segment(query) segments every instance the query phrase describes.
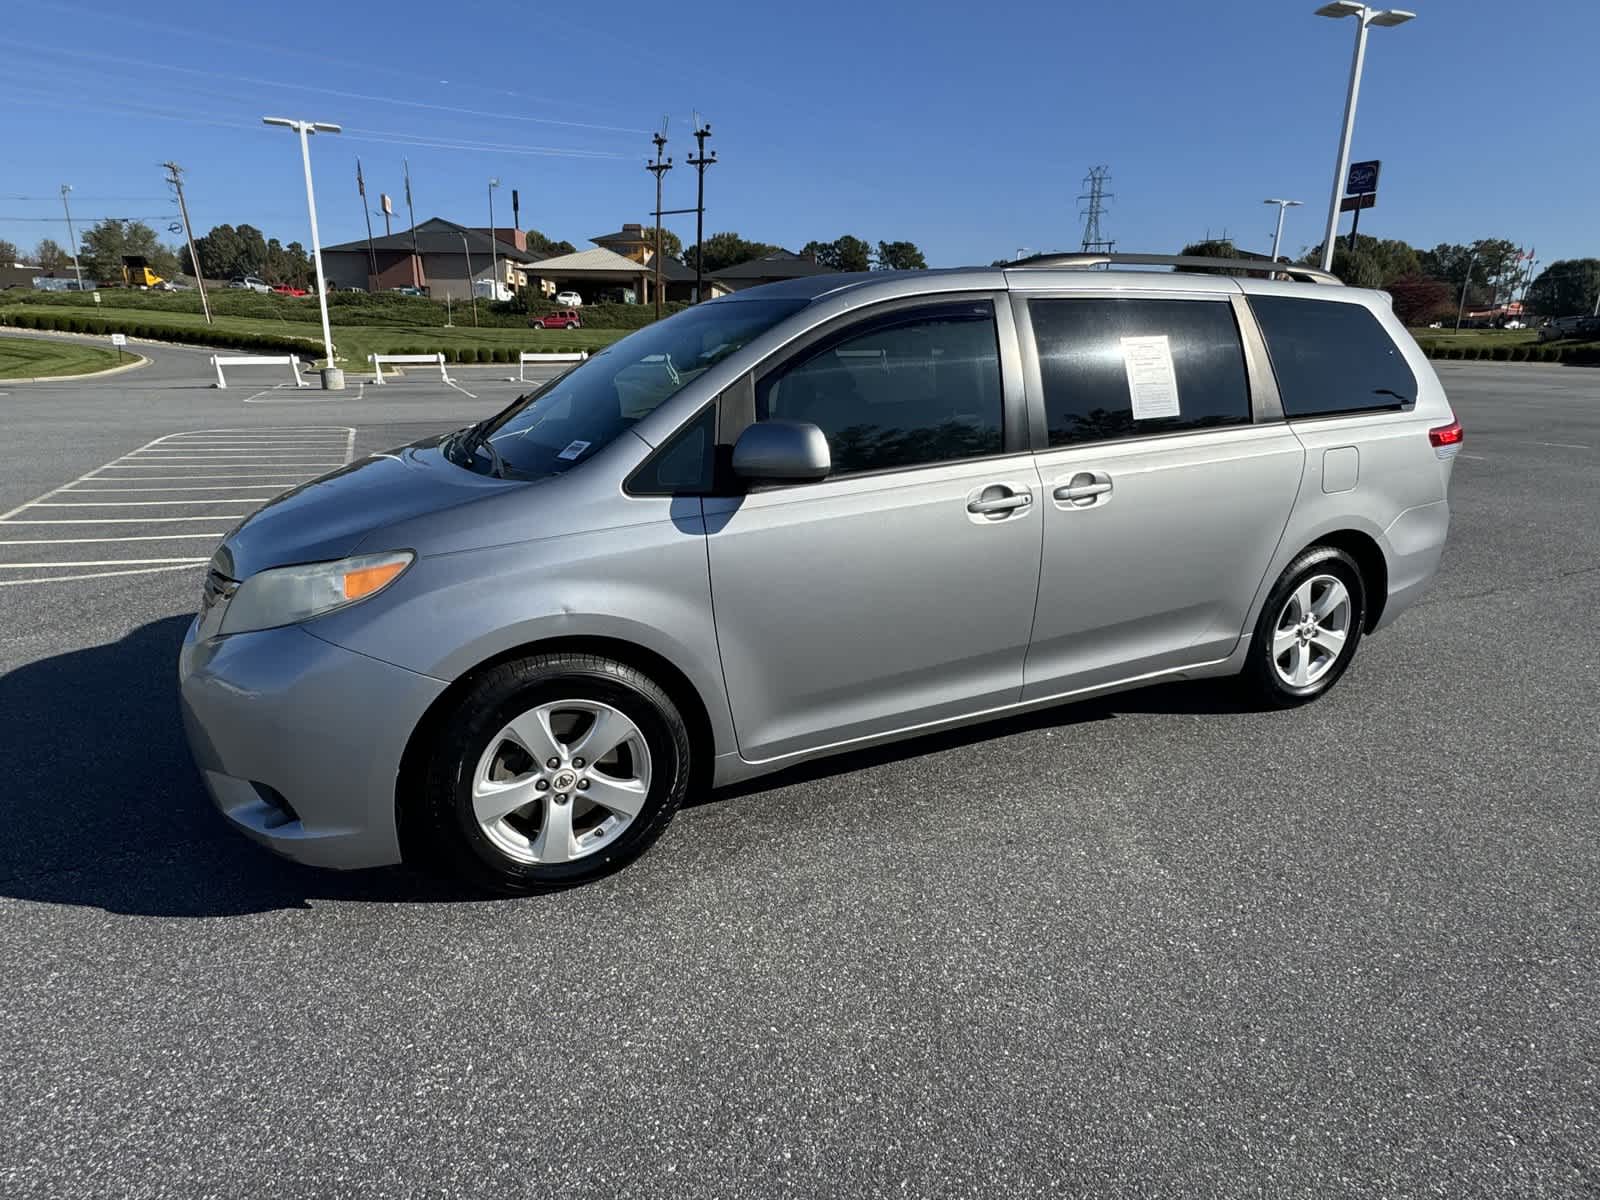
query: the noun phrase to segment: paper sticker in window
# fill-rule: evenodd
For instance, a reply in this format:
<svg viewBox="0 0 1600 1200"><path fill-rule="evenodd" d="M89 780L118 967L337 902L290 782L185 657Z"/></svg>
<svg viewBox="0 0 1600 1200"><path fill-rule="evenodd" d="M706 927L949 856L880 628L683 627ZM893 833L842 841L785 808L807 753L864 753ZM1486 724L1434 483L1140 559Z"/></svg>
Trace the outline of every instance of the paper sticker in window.
<svg viewBox="0 0 1600 1200"><path fill-rule="evenodd" d="M1169 340L1166 335L1124 336L1120 340L1131 401L1132 415L1135 420L1143 420L1176 417L1180 415L1179 397Z"/></svg>

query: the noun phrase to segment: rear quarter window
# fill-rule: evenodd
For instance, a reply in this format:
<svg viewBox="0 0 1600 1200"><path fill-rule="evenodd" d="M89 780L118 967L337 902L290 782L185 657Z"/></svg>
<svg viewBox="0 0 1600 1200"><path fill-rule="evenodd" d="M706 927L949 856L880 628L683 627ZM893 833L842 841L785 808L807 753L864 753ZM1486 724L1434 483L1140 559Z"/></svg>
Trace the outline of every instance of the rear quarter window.
<svg viewBox="0 0 1600 1200"><path fill-rule="evenodd" d="M1416 401L1417 381L1403 355L1381 323L1363 304L1282 296L1250 296L1248 300L1262 331L1279 387L1284 413L1290 418L1324 416L1363 411L1397 410L1408 407Z"/></svg>

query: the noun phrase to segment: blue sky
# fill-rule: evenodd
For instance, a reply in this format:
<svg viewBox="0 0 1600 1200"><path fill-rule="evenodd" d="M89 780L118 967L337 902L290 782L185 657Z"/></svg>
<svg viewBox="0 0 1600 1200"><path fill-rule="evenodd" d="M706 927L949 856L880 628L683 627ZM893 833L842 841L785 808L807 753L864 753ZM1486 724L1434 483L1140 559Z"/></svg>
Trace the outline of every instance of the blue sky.
<svg viewBox="0 0 1600 1200"><path fill-rule="evenodd" d="M1081 235L1078 195L1088 166L1110 164L1114 197L1103 226L1121 250L1170 251L1209 232L1264 251L1271 237L1270 195L1305 200L1289 217L1284 247L1295 252L1321 239L1355 23L1314 17L1315 0L947 2L705 0L692 6L455 4L167 0L161 7L97 0L7 0L0 42L8 68L1 84L0 235L28 249L43 235L63 242L58 186L72 183L74 217L141 215L163 228L171 210L160 161L183 163L196 230L246 221L283 240L309 241L298 155L291 133L258 125L264 113L342 122L348 134L316 138L313 154L324 243L356 238L365 231L353 173L360 155L371 192L391 191L404 225L400 159L409 157L418 214L487 225L486 179L501 177L496 218L508 224L510 187L520 189L524 224L575 243L649 216L648 135L667 114L673 156L688 156L693 111L711 121L721 162L707 173L708 227L797 248L811 238L912 239L935 266L990 261L1019 249L1075 249ZM1596 1L1415 0L1416 22L1372 32L1353 156L1384 160L1379 207L1363 215L1362 231L1425 245L1497 235L1537 249L1539 262L1600 253L1600 160L1592 151L1597 107L1593 66L1600 16ZM667 176L667 208L693 204L693 171L681 165ZM690 242L693 216L666 221Z"/></svg>

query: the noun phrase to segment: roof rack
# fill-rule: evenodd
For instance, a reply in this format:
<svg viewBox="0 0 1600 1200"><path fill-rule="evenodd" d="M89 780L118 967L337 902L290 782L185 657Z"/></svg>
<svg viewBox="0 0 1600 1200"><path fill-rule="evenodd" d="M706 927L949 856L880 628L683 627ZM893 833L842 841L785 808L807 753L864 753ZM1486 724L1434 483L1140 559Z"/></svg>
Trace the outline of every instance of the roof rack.
<svg viewBox="0 0 1600 1200"><path fill-rule="evenodd" d="M1219 269L1287 276L1294 280L1341 286L1343 281L1333 274L1306 265L1265 259L1218 258L1198 256L1118 253L1062 253L1037 255L1008 264L1005 269L1083 268L1114 265L1141 266L1170 266L1178 269L1214 273Z"/></svg>

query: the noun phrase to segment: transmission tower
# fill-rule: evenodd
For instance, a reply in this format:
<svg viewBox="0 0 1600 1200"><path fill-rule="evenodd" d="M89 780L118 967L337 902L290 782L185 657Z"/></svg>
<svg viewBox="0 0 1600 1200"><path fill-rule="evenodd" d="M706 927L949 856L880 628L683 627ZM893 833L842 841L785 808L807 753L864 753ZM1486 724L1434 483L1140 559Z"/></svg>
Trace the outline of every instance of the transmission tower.
<svg viewBox="0 0 1600 1200"><path fill-rule="evenodd" d="M1101 227L1101 219L1105 212L1108 202L1115 195L1104 190L1110 178L1110 167L1105 165L1092 166L1082 182L1087 190L1077 198L1086 203L1079 213L1084 219L1084 229L1081 250L1087 253L1110 253L1115 245L1114 240L1105 237Z"/></svg>

